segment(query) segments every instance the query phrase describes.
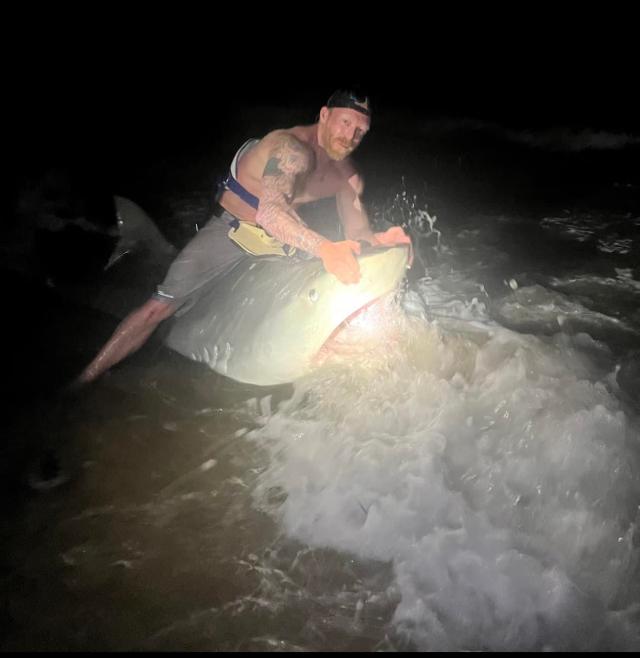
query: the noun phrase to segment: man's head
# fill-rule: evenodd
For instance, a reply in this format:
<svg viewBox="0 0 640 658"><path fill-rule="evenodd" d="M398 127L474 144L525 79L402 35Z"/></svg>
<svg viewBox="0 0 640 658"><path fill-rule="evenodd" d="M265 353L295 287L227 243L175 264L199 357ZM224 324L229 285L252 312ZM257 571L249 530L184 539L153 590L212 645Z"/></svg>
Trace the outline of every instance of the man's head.
<svg viewBox="0 0 640 658"><path fill-rule="evenodd" d="M371 114L369 99L365 96L359 95L351 91L339 90L334 92L320 112L318 128L318 140L331 159L342 160L351 154L359 144L370 128Z"/></svg>

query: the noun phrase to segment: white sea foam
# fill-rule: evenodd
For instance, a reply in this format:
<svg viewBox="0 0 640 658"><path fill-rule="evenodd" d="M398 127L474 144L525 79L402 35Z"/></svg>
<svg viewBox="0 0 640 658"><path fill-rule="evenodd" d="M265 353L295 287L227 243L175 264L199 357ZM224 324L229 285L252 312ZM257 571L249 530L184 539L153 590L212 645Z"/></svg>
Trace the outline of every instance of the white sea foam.
<svg viewBox="0 0 640 658"><path fill-rule="evenodd" d="M271 461L259 478L254 494L256 505L274 515L290 537L314 547L327 547L391 564L398 600L390 636L419 649L467 649L510 650L638 648L639 624L631 602L638 601L638 503L640 499L638 435L583 351L567 343L516 334L494 325L467 309L473 319L467 332L446 332L415 318L406 320L404 341L350 363L329 363L313 376L297 384L292 398L263 420L264 426L247 434L269 451Z"/></svg>

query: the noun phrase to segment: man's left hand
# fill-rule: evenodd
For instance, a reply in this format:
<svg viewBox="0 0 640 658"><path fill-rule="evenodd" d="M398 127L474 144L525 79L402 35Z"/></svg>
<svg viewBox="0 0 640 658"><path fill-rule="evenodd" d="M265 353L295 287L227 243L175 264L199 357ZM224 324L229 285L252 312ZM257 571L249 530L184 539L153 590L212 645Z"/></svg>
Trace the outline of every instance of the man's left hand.
<svg viewBox="0 0 640 658"><path fill-rule="evenodd" d="M390 246L398 244L409 244L409 266L411 266L413 259L413 249L411 239L403 229L399 226L394 226L383 232L378 232L373 234L373 245L379 245Z"/></svg>

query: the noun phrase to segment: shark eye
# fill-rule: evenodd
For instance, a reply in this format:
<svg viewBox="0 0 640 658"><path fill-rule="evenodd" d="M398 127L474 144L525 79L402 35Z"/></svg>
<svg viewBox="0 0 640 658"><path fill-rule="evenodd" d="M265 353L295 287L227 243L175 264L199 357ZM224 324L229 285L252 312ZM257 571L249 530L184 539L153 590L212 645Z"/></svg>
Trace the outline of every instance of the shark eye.
<svg viewBox="0 0 640 658"><path fill-rule="evenodd" d="M316 289L311 289L308 294L310 301L314 303L319 299L319 294Z"/></svg>

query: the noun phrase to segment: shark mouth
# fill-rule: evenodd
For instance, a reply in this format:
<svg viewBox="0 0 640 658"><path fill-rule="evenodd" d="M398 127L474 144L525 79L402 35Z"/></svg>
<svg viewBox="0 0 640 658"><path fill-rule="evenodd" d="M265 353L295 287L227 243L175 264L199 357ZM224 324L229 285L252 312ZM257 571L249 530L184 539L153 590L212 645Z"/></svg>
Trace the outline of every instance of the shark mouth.
<svg viewBox="0 0 640 658"><path fill-rule="evenodd" d="M387 345L397 334L397 321L399 310L394 291L381 296L370 301L353 312L336 327L318 351L313 359L314 366L319 366L328 361L358 358L379 350L382 345Z"/></svg>

